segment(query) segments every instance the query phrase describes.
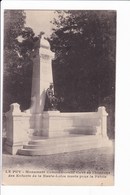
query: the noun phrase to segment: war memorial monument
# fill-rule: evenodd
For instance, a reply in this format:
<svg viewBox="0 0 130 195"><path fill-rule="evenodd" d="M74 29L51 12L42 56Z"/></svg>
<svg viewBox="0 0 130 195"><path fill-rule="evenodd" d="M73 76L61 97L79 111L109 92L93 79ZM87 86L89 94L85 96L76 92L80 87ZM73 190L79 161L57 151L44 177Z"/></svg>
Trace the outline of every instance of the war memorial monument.
<svg viewBox="0 0 130 195"><path fill-rule="evenodd" d="M108 115L104 107L99 107L97 112L61 112L56 109L56 99L54 91L52 69L52 61L55 57L55 54L51 50L49 42L41 35L39 46L35 52L35 57L33 57L33 71L32 80L31 101L31 105L30 109L23 111L20 110L20 106L17 102L10 105L10 110L6 114L6 130L7 136L5 144L5 150L12 155L16 154L21 155L41 155L56 154L60 153L76 151L85 150L93 148L99 148L107 146L111 146L112 142L108 139L107 132L107 117Z"/></svg>

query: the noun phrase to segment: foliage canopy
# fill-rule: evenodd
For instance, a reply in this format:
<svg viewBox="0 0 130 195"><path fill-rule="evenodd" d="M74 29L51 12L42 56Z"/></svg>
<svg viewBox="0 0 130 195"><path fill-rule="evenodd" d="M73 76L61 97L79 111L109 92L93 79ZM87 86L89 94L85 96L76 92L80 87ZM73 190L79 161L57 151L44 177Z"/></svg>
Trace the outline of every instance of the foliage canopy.
<svg viewBox="0 0 130 195"><path fill-rule="evenodd" d="M21 106L21 109L25 109L29 106L30 102L31 87L32 63L31 55L34 48L35 42L37 39L34 35L34 33L32 29L28 27L25 27L25 22L26 16L24 11L20 10L5 10L4 15L4 74L3 83L4 87L3 102L3 110L6 111L9 109L9 105L14 102L18 102Z"/></svg>
<svg viewBox="0 0 130 195"><path fill-rule="evenodd" d="M51 37L51 42L52 48L56 54L56 58L53 64L53 68L56 93L60 96L64 97L64 102L61 107L64 111L91 111L96 110L98 106L103 105L106 98L110 98L114 96L115 90L115 72L116 28L116 11L89 11L71 10L69 11L58 11L59 14L59 18L53 21L55 28Z"/></svg>

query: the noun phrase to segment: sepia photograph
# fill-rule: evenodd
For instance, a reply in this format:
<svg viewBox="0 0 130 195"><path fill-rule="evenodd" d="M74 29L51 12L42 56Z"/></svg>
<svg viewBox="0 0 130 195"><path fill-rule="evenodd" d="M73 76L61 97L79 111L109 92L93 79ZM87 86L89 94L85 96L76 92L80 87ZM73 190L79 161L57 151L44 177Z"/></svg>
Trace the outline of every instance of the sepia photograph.
<svg viewBox="0 0 130 195"><path fill-rule="evenodd" d="M4 38L3 43L4 48L3 55L3 78L2 115L2 185L23 185L78 186L114 186L115 174L115 101L116 79L116 45L117 23L117 14L116 10L59 10L5 9L3 21Z"/></svg>

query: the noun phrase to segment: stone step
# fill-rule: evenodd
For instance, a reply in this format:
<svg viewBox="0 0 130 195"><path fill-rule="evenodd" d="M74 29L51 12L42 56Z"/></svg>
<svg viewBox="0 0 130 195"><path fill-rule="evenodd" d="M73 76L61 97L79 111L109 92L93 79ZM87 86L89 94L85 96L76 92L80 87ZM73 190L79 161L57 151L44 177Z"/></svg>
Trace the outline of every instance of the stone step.
<svg viewBox="0 0 130 195"><path fill-rule="evenodd" d="M32 145L44 145L48 144L46 145L50 144L51 145L58 144L62 143L61 144L65 143L63 144L68 143L66 144L77 142L75 143L82 142L88 142L95 141L101 139L101 137L97 136L70 136L72 137L68 136L66 137L60 137L56 138L58 137L53 138L43 139L33 140L28 142L30 143L27 144Z"/></svg>
<svg viewBox="0 0 130 195"><path fill-rule="evenodd" d="M74 141L76 142L72 141L74 142L67 142L53 143L55 144L51 143L52 144L48 143L49 144L45 143L44 144L40 144L30 145L32 144L24 145L23 148L26 149L40 149L41 147L45 149L49 149L47 148L52 149L55 147L55 148L58 147L56 148L63 147L64 144L64 147L73 147L82 145L86 145L86 142L84 141L80 142L82 141L76 141L78 142ZM87 144L98 144L98 141L94 140L92 141L87 142Z"/></svg>
<svg viewBox="0 0 130 195"><path fill-rule="evenodd" d="M46 139L46 143L45 140L37 140L37 142L36 143L32 141L35 144L33 145L29 143L28 145L24 145L23 149L18 150L18 154L23 155L45 155L63 153L77 151L79 151L93 148L110 147L112 146L112 142L106 139L99 138L97 139L94 135L92 139L92 136L89 141L89 138L86 138L86 143L84 136L81 140L81 137L77 137L77 143L75 137L71 138L64 138L64 142L63 140L61 137L61 139L63 142L59 142L59 138L51 139ZM50 143L50 140L53 141L54 144L53 145L51 141ZM45 142L43 143L41 145L41 142ZM57 144L56 142L57 140Z"/></svg>

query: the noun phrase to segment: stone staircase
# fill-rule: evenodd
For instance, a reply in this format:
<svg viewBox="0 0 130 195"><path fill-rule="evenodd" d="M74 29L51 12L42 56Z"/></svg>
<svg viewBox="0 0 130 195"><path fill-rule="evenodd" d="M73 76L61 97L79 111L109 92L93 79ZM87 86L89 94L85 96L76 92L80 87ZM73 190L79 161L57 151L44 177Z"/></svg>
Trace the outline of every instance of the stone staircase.
<svg viewBox="0 0 130 195"><path fill-rule="evenodd" d="M17 154L22 155L31 155L29 156L38 155L45 155L63 153L77 151L85 150L95 148L108 147L112 147L112 141L109 140L101 137L102 136L98 136L90 135L91 136L85 135L70 135L72 136L60 137L50 138L46 138L34 136L31 141L29 141L27 145L24 145L23 148L18 150Z"/></svg>

